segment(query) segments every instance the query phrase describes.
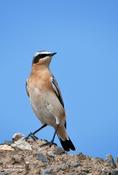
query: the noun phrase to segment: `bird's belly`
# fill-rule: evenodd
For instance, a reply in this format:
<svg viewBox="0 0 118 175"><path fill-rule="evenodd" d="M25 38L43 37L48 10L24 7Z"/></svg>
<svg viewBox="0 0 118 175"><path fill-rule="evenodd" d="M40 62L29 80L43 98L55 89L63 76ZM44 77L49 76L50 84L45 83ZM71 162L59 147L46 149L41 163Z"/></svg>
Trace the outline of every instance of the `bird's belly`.
<svg viewBox="0 0 118 175"><path fill-rule="evenodd" d="M45 92L45 93L36 88L34 88L30 94L30 99L32 107L33 110L36 115L41 122L42 124L46 124L51 125L54 127L56 126L56 120L54 115L53 114L54 106L50 103L48 102L49 96L48 92Z"/></svg>

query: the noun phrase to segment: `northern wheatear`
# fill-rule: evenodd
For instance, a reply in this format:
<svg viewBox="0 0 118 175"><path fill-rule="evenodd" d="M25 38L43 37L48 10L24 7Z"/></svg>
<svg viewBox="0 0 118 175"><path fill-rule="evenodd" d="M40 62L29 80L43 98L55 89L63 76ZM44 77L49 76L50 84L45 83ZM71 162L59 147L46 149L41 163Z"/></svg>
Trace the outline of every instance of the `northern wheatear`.
<svg viewBox="0 0 118 175"><path fill-rule="evenodd" d="M52 59L52 57L57 53L53 53L46 51L39 51L34 55L32 63L32 70L30 75L26 83L26 88L32 107L33 110L36 115L41 122L43 126L31 134L35 134L41 129L48 125L52 126L55 130L54 136L53 137L50 143L52 144L54 140L56 133L65 151L74 150L75 150L75 148L66 131L66 116L64 107L64 103L62 97L58 84L54 77L49 68L49 65Z"/></svg>

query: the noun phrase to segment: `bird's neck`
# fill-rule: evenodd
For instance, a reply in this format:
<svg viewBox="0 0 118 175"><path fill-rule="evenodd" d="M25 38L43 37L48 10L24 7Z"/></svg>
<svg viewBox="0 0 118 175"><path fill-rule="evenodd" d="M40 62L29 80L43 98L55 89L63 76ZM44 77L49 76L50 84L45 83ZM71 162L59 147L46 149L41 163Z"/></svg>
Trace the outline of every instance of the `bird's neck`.
<svg viewBox="0 0 118 175"><path fill-rule="evenodd" d="M41 71L47 69L49 69L49 66L48 65L40 64L35 64L33 65L32 66L32 71L36 71L40 70Z"/></svg>
<svg viewBox="0 0 118 175"><path fill-rule="evenodd" d="M46 72L50 72L49 66L45 65L42 64L42 65L35 64L37 65L33 65L32 68L32 74L38 74L36 75L41 74L42 74Z"/></svg>

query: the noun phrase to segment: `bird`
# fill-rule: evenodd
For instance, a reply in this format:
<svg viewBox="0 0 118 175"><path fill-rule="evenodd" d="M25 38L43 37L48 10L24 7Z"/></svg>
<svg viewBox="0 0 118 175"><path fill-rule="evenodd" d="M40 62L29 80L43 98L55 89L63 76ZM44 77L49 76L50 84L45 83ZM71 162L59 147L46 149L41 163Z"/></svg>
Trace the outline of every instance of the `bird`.
<svg viewBox="0 0 118 175"><path fill-rule="evenodd" d="M33 111L40 121L42 125L41 127L32 133L29 134L27 138L32 135L35 135L40 130L48 125L54 128L55 131L52 140L48 143L53 144L54 142L55 136L57 135L64 150L66 151L75 150L75 147L73 143L67 133L66 126L66 115L65 110L64 103L60 89L58 83L55 78L50 69L50 64L53 57L56 53L57 52L52 52L43 50L45 51L39 51L34 54L32 62L32 67L31 72L27 80L26 81L26 88L27 94L29 97L30 101Z"/></svg>

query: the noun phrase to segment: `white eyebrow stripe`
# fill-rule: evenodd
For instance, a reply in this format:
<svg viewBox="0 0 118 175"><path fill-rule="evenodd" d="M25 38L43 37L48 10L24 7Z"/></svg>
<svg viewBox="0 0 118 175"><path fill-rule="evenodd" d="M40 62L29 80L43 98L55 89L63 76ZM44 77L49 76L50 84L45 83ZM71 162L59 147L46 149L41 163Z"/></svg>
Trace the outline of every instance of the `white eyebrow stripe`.
<svg viewBox="0 0 118 175"><path fill-rule="evenodd" d="M51 52L45 51L39 51L35 53L34 56L35 57L39 55L40 54L51 54Z"/></svg>

